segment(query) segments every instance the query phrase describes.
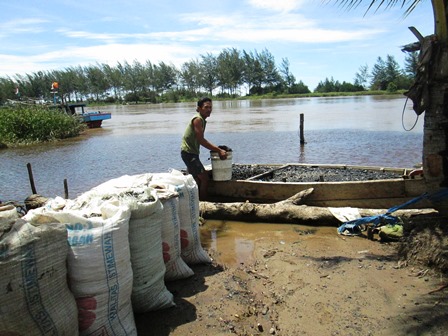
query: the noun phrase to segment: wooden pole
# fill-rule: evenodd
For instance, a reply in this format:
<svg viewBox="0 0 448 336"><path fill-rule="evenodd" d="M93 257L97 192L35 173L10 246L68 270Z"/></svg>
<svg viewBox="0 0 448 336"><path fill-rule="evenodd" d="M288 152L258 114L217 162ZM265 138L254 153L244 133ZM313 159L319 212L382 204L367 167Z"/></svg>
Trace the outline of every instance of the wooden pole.
<svg viewBox="0 0 448 336"><path fill-rule="evenodd" d="M302 112L300 115L300 144L303 145L305 144L304 135L304 115Z"/></svg>
<svg viewBox="0 0 448 336"><path fill-rule="evenodd" d="M64 179L64 193L65 199L68 199L69 198L68 187L67 179Z"/></svg>
<svg viewBox="0 0 448 336"><path fill-rule="evenodd" d="M27 166L28 172L31 188L33 194L37 194L36 188L35 187L33 175L32 170L31 164L29 163L27 163Z"/></svg>

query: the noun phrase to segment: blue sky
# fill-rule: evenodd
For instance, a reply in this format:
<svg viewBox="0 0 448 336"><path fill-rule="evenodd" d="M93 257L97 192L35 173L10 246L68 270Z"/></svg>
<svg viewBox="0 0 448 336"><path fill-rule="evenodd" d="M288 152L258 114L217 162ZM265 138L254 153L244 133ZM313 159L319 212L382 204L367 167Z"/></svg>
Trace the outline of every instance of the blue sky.
<svg viewBox="0 0 448 336"><path fill-rule="evenodd" d="M259 52L266 48L275 58L278 66L284 57L289 60L291 72L313 90L319 82L332 77L336 80L352 82L360 66L368 65L370 70L379 56L384 59L388 54L393 55L402 68L405 55L399 47L417 40L407 27L414 26L425 36L434 33L431 0L423 1L411 15L404 17L404 10L396 7L391 10L380 9L365 14L367 2L354 10L348 11L324 0L175 0L135 0L129 1L107 0L65 0L51 1L20 0L16 1L2 1L0 13L0 77L50 70L62 70L71 66L105 63L116 66L118 62L146 61L171 63L179 68L182 63L210 53L217 54L225 48Z"/></svg>

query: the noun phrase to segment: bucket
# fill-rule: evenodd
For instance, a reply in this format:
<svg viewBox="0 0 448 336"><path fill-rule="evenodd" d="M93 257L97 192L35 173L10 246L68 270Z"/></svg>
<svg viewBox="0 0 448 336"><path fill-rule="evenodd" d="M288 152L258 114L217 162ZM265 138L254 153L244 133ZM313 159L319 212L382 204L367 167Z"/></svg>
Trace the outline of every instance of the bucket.
<svg viewBox="0 0 448 336"><path fill-rule="evenodd" d="M223 160L220 159L218 152L212 151L211 150L210 155L212 166L212 176L214 181L224 181L231 180L232 176L232 151L227 152L227 158Z"/></svg>

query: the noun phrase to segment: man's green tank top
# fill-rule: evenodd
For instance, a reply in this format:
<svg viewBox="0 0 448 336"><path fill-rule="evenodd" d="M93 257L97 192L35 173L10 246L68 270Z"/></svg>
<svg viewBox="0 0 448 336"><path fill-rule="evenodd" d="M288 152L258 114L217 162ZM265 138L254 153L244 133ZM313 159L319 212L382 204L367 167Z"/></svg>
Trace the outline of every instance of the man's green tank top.
<svg viewBox="0 0 448 336"><path fill-rule="evenodd" d="M193 124L193 120L196 118L200 118L202 122L204 131L205 131L206 124L206 120L198 113L190 120L190 122L186 129L182 139L181 150L192 154L196 154L199 155L200 149L199 151L200 145L195 135Z"/></svg>

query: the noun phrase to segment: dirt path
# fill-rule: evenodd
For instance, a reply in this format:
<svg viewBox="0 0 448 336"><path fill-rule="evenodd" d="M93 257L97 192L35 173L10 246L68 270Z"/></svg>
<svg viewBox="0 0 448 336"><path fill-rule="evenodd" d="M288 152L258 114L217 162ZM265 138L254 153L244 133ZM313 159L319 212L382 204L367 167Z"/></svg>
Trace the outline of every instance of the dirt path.
<svg viewBox="0 0 448 336"><path fill-rule="evenodd" d="M228 268L219 265L220 255L215 255L216 264L194 266L195 275L191 278L166 284L168 288L175 295L176 307L170 309L135 316L139 335L292 335L446 335L448 324L447 289L428 294L446 281L424 269L400 265L397 259L396 243L385 244L358 237L346 237L335 234L335 228L319 228L320 234L300 230L281 238L275 236L256 240L252 257L247 261Z"/></svg>

